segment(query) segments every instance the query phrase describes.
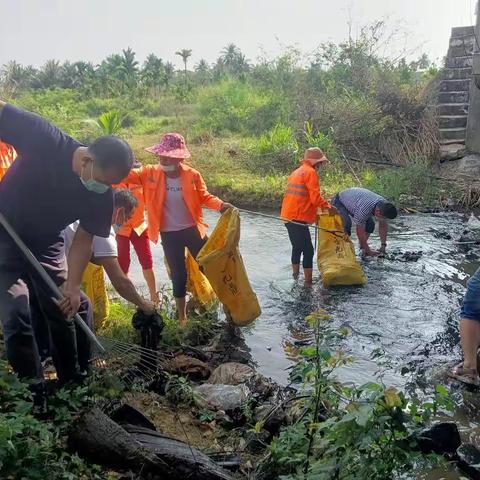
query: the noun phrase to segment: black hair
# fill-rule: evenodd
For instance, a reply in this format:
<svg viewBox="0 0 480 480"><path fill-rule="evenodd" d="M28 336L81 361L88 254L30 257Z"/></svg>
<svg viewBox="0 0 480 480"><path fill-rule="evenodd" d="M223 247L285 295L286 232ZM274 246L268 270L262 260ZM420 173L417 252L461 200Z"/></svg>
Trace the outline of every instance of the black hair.
<svg viewBox="0 0 480 480"><path fill-rule="evenodd" d="M397 209L393 203L387 202L380 202L377 206L383 216L389 219L393 219L397 217L398 214Z"/></svg>
<svg viewBox="0 0 480 480"><path fill-rule="evenodd" d="M114 189L114 204L115 208L121 208L121 207L125 208L126 213L130 214L138 205L138 201L129 189Z"/></svg>
<svg viewBox="0 0 480 480"><path fill-rule="evenodd" d="M134 163L134 156L130 146L126 141L116 136L108 135L108 136L98 137L88 148L88 150L93 157L97 166L104 171L113 169L125 177L127 176Z"/></svg>

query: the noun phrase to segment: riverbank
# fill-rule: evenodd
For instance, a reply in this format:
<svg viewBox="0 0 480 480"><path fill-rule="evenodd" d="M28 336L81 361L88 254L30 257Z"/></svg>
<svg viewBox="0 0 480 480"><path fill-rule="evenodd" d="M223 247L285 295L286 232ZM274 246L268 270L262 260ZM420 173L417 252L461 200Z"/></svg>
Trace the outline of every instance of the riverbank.
<svg viewBox="0 0 480 480"><path fill-rule="evenodd" d="M192 153L191 164L201 172L210 191L227 201L240 207L254 209L280 210L288 174L273 170L265 173L251 168L249 158L251 154L248 148L248 139L232 136L201 139L192 139L188 146ZM321 189L325 197L330 198L342 189L357 186L361 186L372 190L395 202L401 208L412 208L422 210L443 210L447 204L450 208L462 200L462 191L450 182L446 182L436 177L432 167L428 162L420 158L403 167L362 165L335 157L326 169L320 171ZM143 135L130 134L127 138L135 152L136 157L143 163L152 163L156 159L143 148L158 141L159 135L155 134ZM297 164L297 158L301 153L292 154L292 172Z"/></svg>
<svg viewBox="0 0 480 480"><path fill-rule="evenodd" d="M159 374L157 383L125 388L109 369L96 379L94 385L57 393L54 399L55 417L46 422L35 422L29 413L28 400L17 404L19 384L8 371L0 377L9 387L0 391L0 396L5 409L0 420L7 423L15 450L8 450L6 468L31 468L20 460L30 451L37 469L46 464L54 473L49 478L61 479L51 461L87 480L124 479L133 474L92 466L92 460L82 461L65 445L73 420L101 404L110 408L115 402L128 403L149 418L158 431L209 454L218 462L226 460L234 478L277 479L280 474L303 480L303 469L329 468L330 462L340 462L347 452L352 461L341 464L344 473L351 464L363 469L355 478L372 480L370 468L378 468L383 478L394 478L391 468L405 473L405 468L425 460L421 454L405 446L405 429L421 431L431 413L431 402L438 411L447 411L446 419L457 421L448 410L452 406L444 389L435 386L443 383L456 399L459 386L434 373L440 364L445 372L459 354L455 312L463 290L461 283L471 272L472 265L466 263L465 253L455 242L467 226L464 215L446 214L401 216L393 224L389 242L392 258L374 259L363 264L370 282L365 287L323 290L318 282L308 291L292 281L288 268L288 245L278 239L285 238L284 225L274 220L245 217L242 222L241 249L248 272L263 309L262 317L251 327L243 329L244 341L240 353L231 340L221 343L211 341L220 331L200 317L193 318L186 334L179 331L169 313L174 306L166 304L166 322L160 352L176 352L178 371L168 370L169 378ZM210 379L217 367L232 361L248 366L265 379L282 370L286 378L283 384L293 382L295 401L287 403L286 413L266 428L261 418L262 406L243 400L238 417L218 413L221 408L199 406L194 398L198 386L212 384ZM122 304L115 304L109 321L117 330L104 329L101 333L129 343L136 339L130 324L133 311ZM393 252L423 250L417 261L408 261ZM160 245L155 245L153 254L159 274L163 267ZM464 441L474 438L470 423L461 433ZM211 363L212 348L229 354ZM144 282L140 271L132 270L131 275L136 283ZM214 226L217 213L207 212L207 222ZM258 256L266 251L270 253L258 269ZM406 415L414 404L422 415ZM202 343L197 340L200 325L206 334ZM479 258L474 249L468 253L475 263ZM364 449L385 454L367 456ZM319 307L328 310L330 319L319 311ZM390 442L391 427L395 432L395 442ZM315 416L317 397L320 405ZM310 440L313 446L307 455ZM293 365L293 375L287 376Z"/></svg>

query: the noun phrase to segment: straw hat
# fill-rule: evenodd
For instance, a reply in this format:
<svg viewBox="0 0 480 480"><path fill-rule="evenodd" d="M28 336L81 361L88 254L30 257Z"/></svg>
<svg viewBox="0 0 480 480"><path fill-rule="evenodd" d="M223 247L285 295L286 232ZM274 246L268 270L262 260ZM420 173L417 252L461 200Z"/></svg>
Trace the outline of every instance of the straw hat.
<svg viewBox="0 0 480 480"><path fill-rule="evenodd" d="M147 151L156 155L161 156L178 159L186 159L192 157L186 146L185 140L183 136L177 133L165 133L162 137L160 142L145 149Z"/></svg>
<svg viewBox="0 0 480 480"><path fill-rule="evenodd" d="M320 148L316 147L305 149L304 156L301 160L301 161L305 161L309 163L313 166L314 166L320 163L328 163L329 161L322 150Z"/></svg>

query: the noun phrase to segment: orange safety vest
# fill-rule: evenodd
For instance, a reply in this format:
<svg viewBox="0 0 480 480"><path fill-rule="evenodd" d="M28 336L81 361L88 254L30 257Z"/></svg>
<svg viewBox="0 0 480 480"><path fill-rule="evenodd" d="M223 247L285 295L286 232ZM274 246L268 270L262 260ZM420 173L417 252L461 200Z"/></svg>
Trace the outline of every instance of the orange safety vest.
<svg viewBox="0 0 480 480"><path fill-rule="evenodd" d="M142 185L148 217L148 231L150 239L153 243L157 243L162 225L163 213L163 205L165 200L166 190L166 176L157 163L157 165L146 165L138 169L133 169L130 173L121 183L129 184ZM219 210L224 202L208 192L204 181L200 173L191 167L183 163L180 163L180 174L183 198L189 211L196 223L202 237L204 237L208 227L203 220L202 206L215 210Z"/></svg>
<svg viewBox="0 0 480 480"><path fill-rule="evenodd" d="M17 155L15 149L10 145L4 142L0 141L0 181L1 181L6 172L11 165L15 159Z"/></svg>
<svg viewBox="0 0 480 480"><path fill-rule="evenodd" d="M321 196L318 174L314 167L307 162L304 162L289 176L286 191L282 202L281 217L288 220L293 220L310 223L311 224L316 222L317 208L331 208L330 203Z"/></svg>
<svg viewBox="0 0 480 480"><path fill-rule="evenodd" d="M145 221L145 200L142 186L133 184L120 184L115 186L117 188L126 188L130 190L137 200L138 204L129 220L125 222L117 233L119 235L129 237L134 230L139 237L147 229L147 225Z"/></svg>

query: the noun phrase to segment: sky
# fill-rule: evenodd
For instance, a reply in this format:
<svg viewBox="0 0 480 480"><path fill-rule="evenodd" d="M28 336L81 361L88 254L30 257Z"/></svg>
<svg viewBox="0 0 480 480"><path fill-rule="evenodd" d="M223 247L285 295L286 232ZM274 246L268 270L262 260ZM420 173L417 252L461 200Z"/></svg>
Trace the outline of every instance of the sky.
<svg viewBox="0 0 480 480"><path fill-rule="evenodd" d="M259 56L274 57L290 46L298 48L307 55L322 43L328 41L339 42L348 37L350 22L352 35L357 34L361 26L373 21L385 19L390 31L401 30L401 34L396 36L387 53L395 54L406 49L411 59L425 53L438 62L446 54L451 27L475 24L475 0L74 0L0 0L0 66L11 60L38 67L49 59L77 61L87 60L97 64L108 55L130 47L136 52L138 60L142 62L150 52L181 67L181 60L174 52L183 48L192 49L191 66L203 57L210 63L215 61L223 47L230 43L236 44L251 62L257 60Z"/></svg>

